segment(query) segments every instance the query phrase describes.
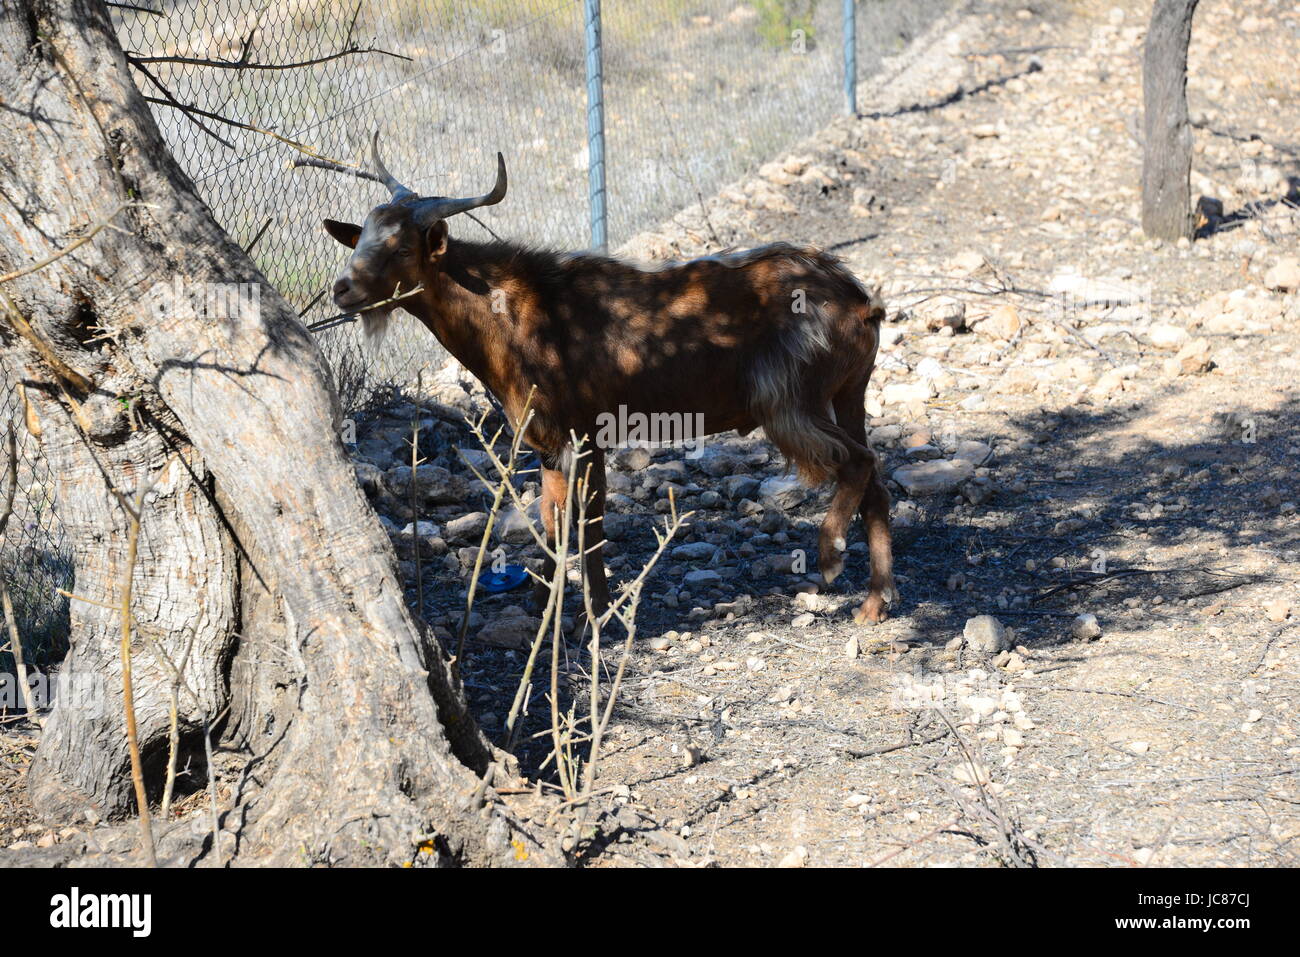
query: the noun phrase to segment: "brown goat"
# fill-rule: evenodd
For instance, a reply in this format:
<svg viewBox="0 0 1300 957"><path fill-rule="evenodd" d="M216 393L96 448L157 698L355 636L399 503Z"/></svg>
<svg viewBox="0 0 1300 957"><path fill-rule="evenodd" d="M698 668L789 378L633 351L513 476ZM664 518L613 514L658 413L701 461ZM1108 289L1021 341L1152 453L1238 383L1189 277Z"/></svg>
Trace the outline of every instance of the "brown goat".
<svg viewBox="0 0 1300 957"><path fill-rule="evenodd" d="M600 418L619 413L701 415L706 435L733 429L743 434L760 427L809 485L836 478L837 488L819 534L819 569L828 584L842 571L847 530L854 512L860 511L867 533L871 570L868 593L856 620L880 622L894 597L888 495L866 436L864 394L876 356L883 306L832 255L781 243L647 269L598 255L553 253L505 242L472 243L450 237L446 219L453 214L500 202L506 191L505 165L498 153L498 182L491 193L473 199L420 198L393 178L380 161L376 145L373 164L393 199L371 210L363 226L325 220L328 233L354 250L332 290L339 308L360 313L368 337L381 336L397 304L415 316L499 401L516 424L533 389L532 418L524 438L543 461L541 518L553 541L565 502L570 435L597 437ZM598 613L609 601L602 555L606 448L591 446L591 494L586 575ZM419 287L418 293L375 309L365 307Z"/></svg>

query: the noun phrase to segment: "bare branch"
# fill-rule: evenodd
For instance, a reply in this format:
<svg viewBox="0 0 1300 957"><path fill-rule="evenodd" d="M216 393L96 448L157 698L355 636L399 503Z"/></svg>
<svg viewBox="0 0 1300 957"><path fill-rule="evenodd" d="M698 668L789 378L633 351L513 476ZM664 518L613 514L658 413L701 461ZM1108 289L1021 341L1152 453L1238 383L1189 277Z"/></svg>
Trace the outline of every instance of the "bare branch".
<svg viewBox="0 0 1300 957"><path fill-rule="evenodd" d="M147 102L170 106L181 111L183 116L203 132L229 149L234 150L233 144L202 123L193 115L195 111L180 103L165 85L145 67L139 66L140 71L152 85L162 92L166 100L160 100L147 96L143 97Z"/></svg>
<svg viewBox="0 0 1300 957"><path fill-rule="evenodd" d="M161 17L166 17L165 11L158 10L143 6L128 3L114 2L114 0L108 0L107 6L136 12L145 13Z"/></svg>
<svg viewBox="0 0 1300 957"><path fill-rule="evenodd" d="M493 501L483 533L468 588L466 607L459 631L456 654L453 660L458 670L460 664L479 577L494 526L502 505L506 484L512 485L523 436L531 416L531 405L535 391L534 386L527 396L520 419L522 424L516 431L508 460L499 472L500 480L495 490ZM484 447L490 449L494 446L495 440L500 434L499 429L492 441L482 441L482 418L477 425L471 424Z"/></svg>
<svg viewBox="0 0 1300 957"><path fill-rule="evenodd" d="M90 241L105 228L111 228L111 222L124 208L148 205L135 202L122 202L106 218L93 225L89 231L63 248L37 262L18 270L0 276L0 283L6 283L34 273L73 252Z"/></svg>
<svg viewBox="0 0 1300 957"><path fill-rule="evenodd" d="M344 173L362 179L380 183L384 182L379 176L367 170L330 160L307 158L296 158L289 163L289 168L311 167Z"/></svg>
<svg viewBox="0 0 1300 957"><path fill-rule="evenodd" d="M308 60L286 63L256 63L238 60L227 60L168 56L148 57L127 53L127 61L133 65L165 63L226 69L248 70L268 70L272 71L304 68L330 62L346 56L373 53L389 56L410 62L410 57L375 47L360 48L355 46L329 55Z"/></svg>
<svg viewBox="0 0 1300 957"><path fill-rule="evenodd" d="M424 286L421 284L404 293L399 292L400 284L392 297L375 303L360 307L354 312L341 314L319 321L308 326L308 330L313 332L356 321L360 313L384 307L418 294L424 290Z"/></svg>

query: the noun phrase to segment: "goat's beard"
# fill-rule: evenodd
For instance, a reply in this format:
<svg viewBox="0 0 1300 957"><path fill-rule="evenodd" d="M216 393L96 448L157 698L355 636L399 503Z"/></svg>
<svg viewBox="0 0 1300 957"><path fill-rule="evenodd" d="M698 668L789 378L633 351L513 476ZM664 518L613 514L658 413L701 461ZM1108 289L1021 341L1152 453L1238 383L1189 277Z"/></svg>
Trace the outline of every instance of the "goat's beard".
<svg viewBox="0 0 1300 957"><path fill-rule="evenodd" d="M374 352L381 346L387 332L391 314L396 306L387 306L365 311L361 315L361 320L367 346Z"/></svg>

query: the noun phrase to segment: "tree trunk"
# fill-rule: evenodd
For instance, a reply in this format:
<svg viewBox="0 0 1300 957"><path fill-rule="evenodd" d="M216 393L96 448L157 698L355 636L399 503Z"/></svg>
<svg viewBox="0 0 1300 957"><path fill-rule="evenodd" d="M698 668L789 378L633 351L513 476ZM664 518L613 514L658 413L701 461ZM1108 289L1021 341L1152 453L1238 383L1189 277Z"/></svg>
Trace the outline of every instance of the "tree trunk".
<svg viewBox="0 0 1300 957"><path fill-rule="evenodd" d="M1193 140L1186 100L1187 62L1193 15L1199 0L1156 0L1145 43L1143 56L1144 128L1142 183L1142 228L1148 237L1171 241L1195 235L1195 215L1191 198L1190 180Z"/></svg>
<svg viewBox="0 0 1300 957"><path fill-rule="evenodd" d="M58 473L59 504L75 551L75 592L68 674L95 674L106 693L102 715L58 701L31 772L30 792L40 811L57 815L92 804L114 813L130 808L116 644L120 593L127 516L110 486L130 495L151 481L134 581L136 706L143 749L155 764L165 748L167 680L151 653L151 635L176 658L195 632L188 680L199 700L181 699L186 730L230 706L225 738L253 751L257 790L241 792L239 861L283 863L400 863L423 860L480 864L560 863L488 790L485 807L478 781L490 762L504 763L476 729L438 643L428 640L406 610L390 544L359 488L339 437L340 413L321 353L291 310L220 228L172 158L132 81L102 0L37 0L0 7L0 84L7 116L0 138L0 274L20 271L65 248L97 223L114 222L71 253L0 286L0 360L35 399L44 449ZM213 316L192 307L210 283L258 284L260 308ZM185 294L159 310L157 282Z"/></svg>

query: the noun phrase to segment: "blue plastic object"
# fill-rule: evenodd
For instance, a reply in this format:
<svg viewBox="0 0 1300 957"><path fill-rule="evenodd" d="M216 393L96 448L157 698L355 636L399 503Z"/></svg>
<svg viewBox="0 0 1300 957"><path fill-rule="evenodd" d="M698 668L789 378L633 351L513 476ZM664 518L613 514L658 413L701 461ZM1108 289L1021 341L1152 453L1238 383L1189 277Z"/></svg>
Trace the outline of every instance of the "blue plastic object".
<svg viewBox="0 0 1300 957"><path fill-rule="evenodd" d="M505 566L504 570L500 572L487 571L481 574L478 586L488 593L499 593L512 590L525 582L529 576L523 566L513 564Z"/></svg>

